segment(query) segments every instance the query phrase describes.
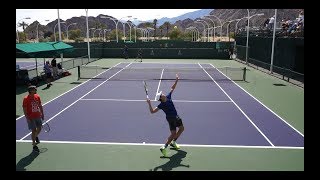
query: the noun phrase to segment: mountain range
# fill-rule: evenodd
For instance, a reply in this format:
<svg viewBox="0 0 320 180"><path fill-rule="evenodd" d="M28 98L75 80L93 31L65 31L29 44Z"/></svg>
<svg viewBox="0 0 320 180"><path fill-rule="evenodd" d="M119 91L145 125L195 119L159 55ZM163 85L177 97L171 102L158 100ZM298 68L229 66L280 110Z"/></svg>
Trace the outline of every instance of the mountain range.
<svg viewBox="0 0 320 180"><path fill-rule="evenodd" d="M175 25L183 32L186 28L190 26L196 26L199 30L203 31L203 25L194 23L194 19L195 20L199 19L205 15L213 15L219 18L222 23L231 20L243 18L248 16L247 9L203 9L196 11L187 13L180 16L175 17L171 18L164 17L157 20L157 28L164 25L162 24L167 21L171 24L169 28L169 32ZM261 27L267 19L274 15L274 9L250 9L249 11L250 15L262 13L265 15L253 17L250 21L250 26L254 26ZM66 25L61 26L61 29L64 33L66 30L66 26L76 22L78 24L70 26L68 30L80 29L81 33L81 36L85 37L86 29L86 16L81 16L79 17L73 17L69 19L65 20L61 19L61 22L65 22ZM89 28L98 28L102 26L108 29L115 29L115 24L111 19L102 18L102 16L106 16L112 18L112 16L100 14L96 17L88 16ZM300 11L304 9L277 9L277 23L285 18L293 20L298 17ZM39 36L41 36L47 32L54 32L54 28L58 21L56 20L49 23L45 26L39 24ZM35 38L36 36L36 27L39 22L35 21L25 28L25 32L27 33L28 37ZM238 27L243 27L246 23L245 19L238 23ZM215 18L210 18L214 21L216 26L220 26L220 22ZM235 23L231 24L229 30L234 31L235 27ZM223 33L227 32L226 31L226 26L223 26ZM207 21L212 28L212 22L208 20ZM139 24L138 27L143 27L143 24ZM122 25L118 25L118 28L122 28ZM153 24L153 20L150 20L151 24ZM127 26L126 31L130 29ZM90 30L90 36L92 35Z"/></svg>
<svg viewBox="0 0 320 180"><path fill-rule="evenodd" d="M187 13L176 17L170 18L164 17L160 19L157 20L158 27L159 26L163 25L163 23L167 21L171 23L172 24L174 24L176 21L188 19L188 18L193 20L197 18L201 17L205 15L210 15L208 14L214 10L212 9L203 9L199 10ZM153 18L152 20L149 20L149 22L153 22Z"/></svg>

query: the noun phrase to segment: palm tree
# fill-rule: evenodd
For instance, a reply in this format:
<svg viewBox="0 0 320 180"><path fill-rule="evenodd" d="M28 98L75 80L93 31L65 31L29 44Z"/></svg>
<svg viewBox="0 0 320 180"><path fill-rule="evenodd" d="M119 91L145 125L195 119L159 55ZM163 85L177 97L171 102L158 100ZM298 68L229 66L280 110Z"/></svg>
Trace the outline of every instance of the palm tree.
<svg viewBox="0 0 320 180"><path fill-rule="evenodd" d="M17 25L19 26L17 27L21 27L22 26L24 32L26 26L28 26L28 24L23 21Z"/></svg>
<svg viewBox="0 0 320 180"><path fill-rule="evenodd" d="M162 36L163 26L160 26L159 28L160 32L160 36L162 39Z"/></svg>
<svg viewBox="0 0 320 180"><path fill-rule="evenodd" d="M26 42L25 28L25 27L29 25L23 21L17 25L19 26L17 27L22 27L23 28L23 32L25 36L25 40Z"/></svg>
<svg viewBox="0 0 320 180"><path fill-rule="evenodd" d="M155 19L153 20L154 28L154 40L156 36L156 31L157 19Z"/></svg>
<svg viewBox="0 0 320 180"><path fill-rule="evenodd" d="M164 23L164 27L165 26L167 31L166 34L167 40L168 38L168 31L171 24L169 24L171 23L167 21Z"/></svg>

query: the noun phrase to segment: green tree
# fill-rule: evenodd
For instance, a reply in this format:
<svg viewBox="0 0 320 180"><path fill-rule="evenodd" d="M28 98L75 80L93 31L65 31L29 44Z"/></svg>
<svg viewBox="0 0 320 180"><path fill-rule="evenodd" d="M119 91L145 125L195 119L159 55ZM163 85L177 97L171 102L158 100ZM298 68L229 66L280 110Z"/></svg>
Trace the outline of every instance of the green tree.
<svg viewBox="0 0 320 180"><path fill-rule="evenodd" d="M235 37L235 36L234 32L231 32L229 33L230 39L232 38L233 40Z"/></svg>
<svg viewBox="0 0 320 180"><path fill-rule="evenodd" d="M22 32L19 32L18 37L19 35L19 43L22 43L26 42L26 34Z"/></svg>
<svg viewBox="0 0 320 180"><path fill-rule="evenodd" d="M23 21L17 25L19 26L17 27L22 27L23 28L23 32L24 36L22 37L24 37L24 41L26 41L27 38L25 32L25 28L29 25L25 22ZM20 38L19 36L19 40L20 42ZM20 34L19 33L19 35L20 35Z"/></svg>
<svg viewBox="0 0 320 180"><path fill-rule="evenodd" d="M110 40L114 41L112 40L116 40L116 29L114 29L108 33L109 35L107 36L111 39ZM123 35L123 30L118 29L118 41L121 41L121 39Z"/></svg>
<svg viewBox="0 0 320 180"><path fill-rule="evenodd" d="M44 33L44 38L51 37L52 34L53 36L53 32L49 31L48 31Z"/></svg>
<svg viewBox="0 0 320 180"><path fill-rule="evenodd" d="M170 26L171 26L170 22L166 21L164 24L164 25L166 29L166 36L168 39L168 34Z"/></svg>
<svg viewBox="0 0 320 180"><path fill-rule="evenodd" d="M76 40L74 39L80 38L81 34L81 33L80 29L75 29L77 30L70 30L68 33L69 39Z"/></svg>
<svg viewBox="0 0 320 180"><path fill-rule="evenodd" d="M157 26L157 19L155 19L153 20L154 32L154 39L156 36L156 34L157 30L156 32Z"/></svg>
<svg viewBox="0 0 320 180"><path fill-rule="evenodd" d="M164 26L160 26L159 29L160 33L160 37L162 37L163 27Z"/></svg>
<svg viewBox="0 0 320 180"><path fill-rule="evenodd" d="M175 40L182 39L182 32L177 28L176 28L172 30L169 34L170 39Z"/></svg>
<svg viewBox="0 0 320 180"><path fill-rule="evenodd" d="M50 41L55 41L55 38L53 33L50 37ZM59 41L59 32L56 32L56 40ZM64 37L64 33L62 31L61 34L61 38L63 42Z"/></svg>

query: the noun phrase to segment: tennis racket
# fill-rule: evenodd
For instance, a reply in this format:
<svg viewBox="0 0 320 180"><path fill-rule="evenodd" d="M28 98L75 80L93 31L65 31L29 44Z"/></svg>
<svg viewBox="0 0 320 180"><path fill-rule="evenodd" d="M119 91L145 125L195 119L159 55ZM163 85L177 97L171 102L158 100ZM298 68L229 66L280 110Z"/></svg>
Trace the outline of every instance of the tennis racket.
<svg viewBox="0 0 320 180"><path fill-rule="evenodd" d="M145 81L143 81L143 83L146 95L149 100L148 94L148 90L147 85Z"/></svg>
<svg viewBox="0 0 320 180"><path fill-rule="evenodd" d="M46 121L45 123L43 119L42 122L43 122L42 125L42 130L43 128L45 132L49 132L50 131L50 127L48 123Z"/></svg>

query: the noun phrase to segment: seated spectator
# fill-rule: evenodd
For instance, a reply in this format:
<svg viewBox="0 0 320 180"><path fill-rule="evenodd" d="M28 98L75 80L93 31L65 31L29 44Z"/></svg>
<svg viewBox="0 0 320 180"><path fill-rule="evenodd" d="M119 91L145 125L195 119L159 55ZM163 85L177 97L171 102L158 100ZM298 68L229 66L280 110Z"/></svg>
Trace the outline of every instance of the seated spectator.
<svg viewBox="0 0 320 180"><path fill-rule="evenodd" d="M54 79L58 79L58 70L55 56L51 61L52 70L52 74Z"/></svg>
<svg viewBox="0 0 320 180"><path fill-rule="evenodd" d="M276 17L272 16L269 21L268 25L268 29L273 30L273 27L275 18Z"/></svg>
<svg viewBox="0 0 320 180"><path fill-rule="evenodd" d="M268 25L270 20L271 19L267 18L264 23L264 27L267 28L268 28Z"/></svg>
<svg viewBox="0 0 320 180"><path fill-rule="evenodd" d="M52 68L49 62L50 61L46 61L46 64L44 66L44 70L46 78L47 86L48 89L52 84L51 85L52 77Z"/></svg>

